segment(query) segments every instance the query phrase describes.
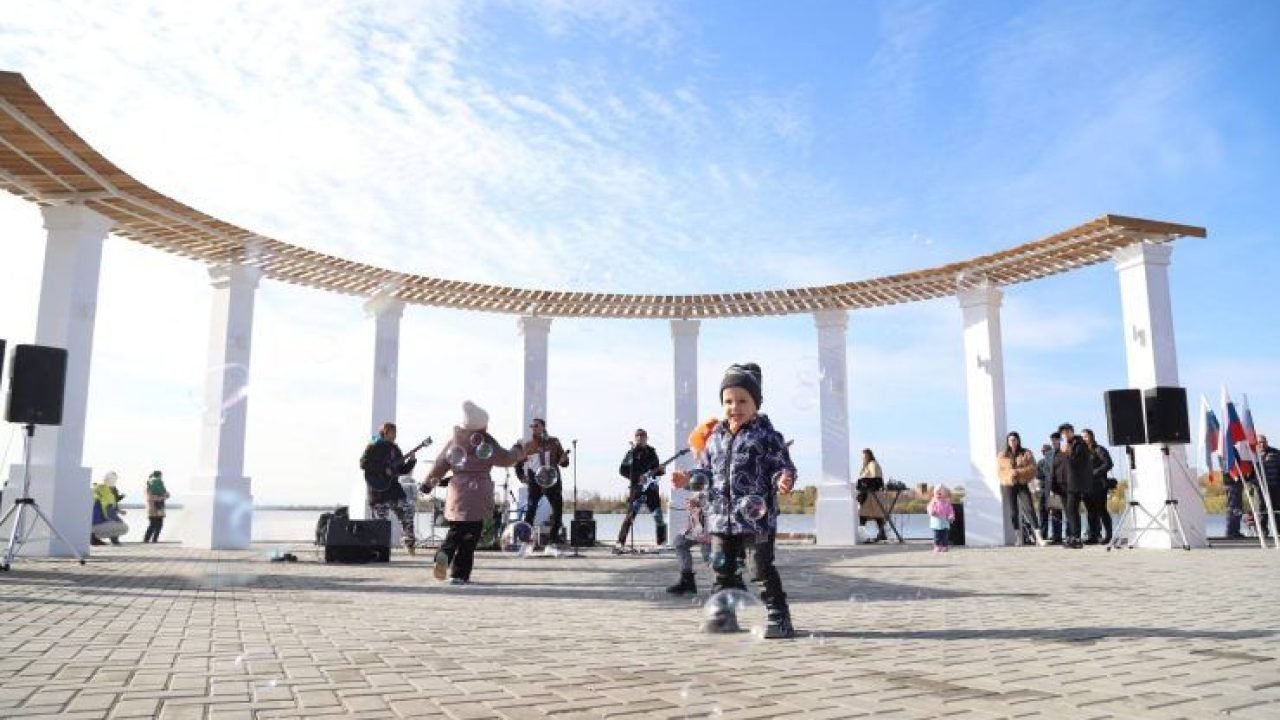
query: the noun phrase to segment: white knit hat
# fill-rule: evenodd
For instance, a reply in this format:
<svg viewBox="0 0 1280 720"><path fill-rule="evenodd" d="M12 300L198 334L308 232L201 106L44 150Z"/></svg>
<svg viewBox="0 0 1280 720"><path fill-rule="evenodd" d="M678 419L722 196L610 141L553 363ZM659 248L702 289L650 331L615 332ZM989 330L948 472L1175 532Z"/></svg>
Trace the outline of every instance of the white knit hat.
<svg viewBox="0 0 1280 720"><path fill-rule="evenodd" d="M469 400L463 403L463 420L461 425L464 429L472 431L479 431L487 428L489 421L489 416L487 412Z"/></svg>

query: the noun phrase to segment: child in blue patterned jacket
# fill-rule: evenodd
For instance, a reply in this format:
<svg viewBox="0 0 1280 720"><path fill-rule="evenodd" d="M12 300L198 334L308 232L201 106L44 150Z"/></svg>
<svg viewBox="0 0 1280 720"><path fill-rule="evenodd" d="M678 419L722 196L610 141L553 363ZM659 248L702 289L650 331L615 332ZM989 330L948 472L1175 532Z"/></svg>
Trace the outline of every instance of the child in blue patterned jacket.
<svg viewBox="0 0 1280 720"><path fill-rule="evenodd" d="M730 589L746 590L740 573L739 556L745 548L763 586L761 597L768 611L766 638L792 638L794 634L787 601L775 563L774 546L778 510L777 493L789 494L796 480L796 471L782 435L774 429L767 416L758 413L762 402L761 370L757 364L730 365L721 383L719 397L726 416L710 430L698 467L713 477L706 491L705 525L712 538L712 564L716 575L713 592ZM721 603L704 628L708 632L735 632L738 626L732 603Z"/></svg>

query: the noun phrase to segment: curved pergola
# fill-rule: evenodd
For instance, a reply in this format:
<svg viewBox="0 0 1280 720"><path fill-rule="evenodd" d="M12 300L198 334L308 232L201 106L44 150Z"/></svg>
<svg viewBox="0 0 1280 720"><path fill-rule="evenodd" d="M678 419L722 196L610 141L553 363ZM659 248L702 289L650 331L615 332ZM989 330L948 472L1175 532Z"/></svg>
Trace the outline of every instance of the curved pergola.
<svg viewBox="0 0 1280 720"><path fill-rule="evenodd" d="M1109 214L1042 239L965 261L877 278L823 286L701 295L650 295L541 290L472 283L395 271L336 257L270 238L201 212L143 184L107 160L67 126L18 73L0 72L0 189L42 206L47 234L36 342L68 349L65 425L42 434L35 458L69 537L87 538L88 472L81 464L102 244L107 232L209 265L212 290L209 365L204 396L216 408L240 391L226 368L249 369L255 292L261 277L365 299L373 330L372 424L395 418L400 316L405 303L516 315L524 346L524 425L547 409L548 336L552 317L667 319L671 325L675 386L674 438L686 437L697 421L697 340L701 319L811 313L817 329L822 457L816 522L819 543L854 543L846 361L848 310L950 297L959 300L963 325L972 484L965 487L970 542L1001 544L1011 541L993 455L1005 440L1003 354L1000 324L1001 288L1111 260L1119 277L1129 384L1141 388L1178 384L1167 268L1173 239L1206 236L1205 228ZM245 408L241 402L226 416L204 423L199 470L190 493L189 538L204 548L247 548L251 535L244 507L252 501L251 481L244 473ZM1146 446L1135 453L1139 477L1166 478L1169 452ZM1164 483L1135 486L1135 495L1154 508L1164 499ZM363 484L353 491L352 508L363 504ZM1186 496L1183 508L1195 507L1196 497Z"/></svg>
<svg viewBox="0 0 1280 720"><path fill-rule="evenodd" d="M266 278L353 296L389 295L406 303L489 312L538 316L655 319L701 319L792 314L875 307L945 297L982 282L1000 286L1029 281L1108 260L1116 249L1141 241L1161 243L1183 236L1204 237L1203 228L1109 214L1034 242L961 262L876 278L823 286L697 295L649 295L528 289L452 280L390 270L329 255L267 237L196 210L144 184L106 159L68 127L18 73L2 72L0 82L0 189L42 205L79 202L114 221L112 233L177 255L212 264L226 263L257 267Z"/></svg>

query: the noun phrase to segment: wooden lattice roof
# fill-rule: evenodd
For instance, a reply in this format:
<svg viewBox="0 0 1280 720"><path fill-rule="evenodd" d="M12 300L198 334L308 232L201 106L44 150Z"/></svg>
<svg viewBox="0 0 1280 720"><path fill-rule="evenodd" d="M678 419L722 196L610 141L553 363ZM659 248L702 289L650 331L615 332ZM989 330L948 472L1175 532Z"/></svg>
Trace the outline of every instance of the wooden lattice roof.
<svg viewBox="0 0 1280 720"><path fill-rule="evenodd" d="M713 318L803 313L821 310L866 308L951 296L961 289L984 282L1002 286L1020 283L1102 262L1116 249L1138 242L1165 243L1184 236L1205 237L1204 228L1108 214L1055 235L996 253L928 269L834 285L702 295L644 295L526 289L442 279L381 268L309 250L250 231L201 212L146 186L104 158L66 125L18 73L0 72L0 189L41 205L79 202L116 221L112 233L181 256L212 264L238 263L259 267L267 278L354 296L392 295L407 303L491 312L559 317L662 318Z"/></svg>

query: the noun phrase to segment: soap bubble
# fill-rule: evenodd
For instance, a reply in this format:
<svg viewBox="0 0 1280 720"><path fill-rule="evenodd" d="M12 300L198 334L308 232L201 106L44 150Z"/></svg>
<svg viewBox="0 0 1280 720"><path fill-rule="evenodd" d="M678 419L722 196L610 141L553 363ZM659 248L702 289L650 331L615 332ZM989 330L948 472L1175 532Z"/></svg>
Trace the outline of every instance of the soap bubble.
<svg viewBox="0 0 1280 720"><path fill-rule="evenodd" d="M540 468L535 475L535 480L538 485L545 489L553 487L559 480L559 473L552 468Z"/></svg>
<svg viewBox="0 0 1280 720"><path fill-rule="evenodd" d="M755 522L764 519L768 512L768 505L765 499L758 495L748 495L741 498L737 501L736 510L740 516L747 520Z"/></svg>
<svg viewBox="0 0 1280 720"><path fill-rule="evenodd" d="M467 458L467 453L463 448L455 445L450 448L446 453L446 459L450 464L456 468L460 468L465 462Z"/></svg>
<svg viewBox="0 0 1280 720"><path fill-rule="evenodd" d="M719 572L725 569L727 562L727 555L722 550L718 550L713 553L711 560L711 566L714 571Z"/></svg>
<svg viewBox="0 0 1280 720"><path fill-rule="evenodd" d="M521 520L507 526L504 530L501 539L502 549L507 552L517 552L527 546L531 546L534 538L533 526Z"/></svg>
<svg viewBox="0 0 1280 720"><path fill-rule="evenodd" d="M712 473L703 469L694 469L689 472L688 489L692 492L703 492L709 487L712 479Z"/></svg>
<svg viewBox="0 0 1280 720"><path fill-rule="evenodd" d="M736 588L730 588L714 593L706 602L703 607L704 620L708 626L713 626L735 631L745 628L758 637L762 637L765 629L767 618L766 610L762 603L750 593Z"/></svg>
<svg viewBox="0 0 1280 720"><path fill-rule="evenodd" d="M230 414L242 410L249 394L249 376L247 367L240 364L227 364L208 367L200 387L192 389L189 395L193 405L199 408L204 424L215 426L225 424Z"/></svg>
<svg viewBox="0 0 1280 720"><path fill-rule="evenodd" d="M485 437L483 433L479 432L475 432L470 436L469 441L472 447L478 447L482 445L485 441Z"/></svg>
<svg viewBox="0 0 1280 720"><path fill-rule="evenodd" d="M486 442L487 443L481 443L476 449L476 457L482 460L486 460L492 457L494 453L493 446Z"/></svg>

